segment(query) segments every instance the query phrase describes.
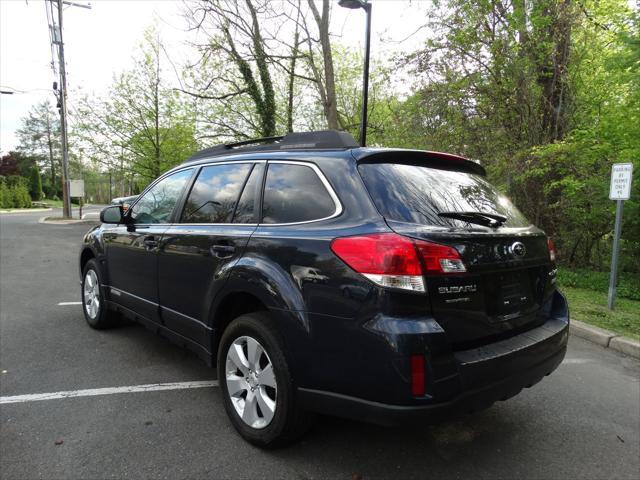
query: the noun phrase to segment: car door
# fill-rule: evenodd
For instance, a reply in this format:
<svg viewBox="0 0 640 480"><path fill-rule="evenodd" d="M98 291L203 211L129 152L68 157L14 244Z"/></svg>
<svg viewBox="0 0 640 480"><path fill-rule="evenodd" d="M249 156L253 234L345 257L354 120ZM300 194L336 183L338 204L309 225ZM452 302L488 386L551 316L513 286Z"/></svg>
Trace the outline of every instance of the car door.
<svg viewBox="0 0 640 480"><path fill-rule="evenodd" d="M257 215L264 163L258 162L231 162L206 165L201 168L186 199L180 218L165 231L161 244L158 268L159 296L162 320L167 327L185 337L204 345L209 331L209 310L217 293L227 280L230 265L238 259L257 225Z"/></svg>
<svg viewBox="0 0 640 480"><path fill-rule="evenodd" d="M192 167L163 177L146 190L135 203L126 217L126 223L105 230L104 237L111 300L147 319L155 322L159 322L157 274L157 258L158 246L163 233L168 228L178 204L194 172Z"/></svg>

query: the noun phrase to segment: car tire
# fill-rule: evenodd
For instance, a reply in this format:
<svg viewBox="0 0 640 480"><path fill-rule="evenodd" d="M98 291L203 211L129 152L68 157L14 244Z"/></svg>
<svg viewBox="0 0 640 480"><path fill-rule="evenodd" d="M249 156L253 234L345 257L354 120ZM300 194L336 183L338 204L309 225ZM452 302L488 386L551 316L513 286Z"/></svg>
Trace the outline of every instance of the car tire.
<svg viewBox="0 0 640 480"><path fill-rule="evenodd" d="M103 284L101 273L96 260L91 258L86 264L83 271L81 286L81 295L83 312L85 319L90 326L95 329L104 329L114 327L118 322L118 317L116 313L108 309L105 300Z"/></svg>
<svg viewBox="0 0 640 480"><path fill-rule="evenodd" d="M311 414L302 410L297 402L294 384L285 354L284 345L269 316L265 313L260 312L243 315L233 320L223 333L220 343L217 362L218 379L223 397L225 409L233 425L243 438L252 444L262 448L275 448L283 446L299 438L310 428L313 418ZM254 354L252 360L250 352L255 352L261 349L262 353ZM239 368L238 361L243 364Z"/></svg>

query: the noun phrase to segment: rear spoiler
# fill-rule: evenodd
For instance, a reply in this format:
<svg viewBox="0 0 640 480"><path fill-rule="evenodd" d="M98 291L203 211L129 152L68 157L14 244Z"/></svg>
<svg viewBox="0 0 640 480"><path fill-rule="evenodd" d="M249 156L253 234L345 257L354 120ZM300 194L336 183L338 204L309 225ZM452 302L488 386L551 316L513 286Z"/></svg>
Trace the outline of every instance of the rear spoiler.
<svg viewBox="0 0 640 480"><path fill-rule="evenodd" d="M431 151L403 149L382 149L358 148L351 151L354 158L360 163L409 163L409 164L430 166L450 170L455 170L478 174L486 177L486 171L479 161L472 160L458 155L448 153Z"/></svg>

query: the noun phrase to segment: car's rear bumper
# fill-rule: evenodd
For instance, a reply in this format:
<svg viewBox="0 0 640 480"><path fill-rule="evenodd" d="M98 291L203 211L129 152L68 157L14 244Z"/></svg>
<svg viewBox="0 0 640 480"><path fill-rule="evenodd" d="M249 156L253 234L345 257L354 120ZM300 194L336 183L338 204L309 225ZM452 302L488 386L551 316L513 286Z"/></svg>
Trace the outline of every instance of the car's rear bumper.
<svg viewBox="0 0 640 480"><path fill-rule="evenodd" d="M386 404L346 395L306 388L299 388L299 398L305 408L316 412L345 417L381 424L391 425L407 422L422 421L426 423L434 423L464 414L487 408L497 401L509 398L517 394L524 388L534 385L552 372L562 361L565 355L568 336L568 319L553 318L539 327L508 339L475 349L455 353L458 374L450 377L450 381L457 384L457 393L440 399L435 395L425 399L423 404L405 405ZM448 387L440 391L451 391Z"/></svg>

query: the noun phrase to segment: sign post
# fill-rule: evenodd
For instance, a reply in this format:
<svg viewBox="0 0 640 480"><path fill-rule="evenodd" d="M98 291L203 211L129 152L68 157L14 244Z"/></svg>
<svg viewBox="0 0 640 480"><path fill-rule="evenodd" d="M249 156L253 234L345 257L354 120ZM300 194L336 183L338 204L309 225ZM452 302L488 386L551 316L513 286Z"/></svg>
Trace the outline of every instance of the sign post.
<svg viewBox="0 0 640 480"><path fill-rule="evenodd" d="M79 214L80 220L82 217L82 200L85 195L84 186L84 180L70 180L70 189L69 198L74 197L79 198ZM71 217L71 210L70 215Z"/></svg>
<svg viewBox="0 0 640 480"><path fill-rule="evenodd" d="M615 306L615 300L617 284L617 277L618 261L620 246L620 238L622 225L623 203L630 198L632 178L633 164L629 163L623 163L619 164L614 164L612 168L609 199L616 201L616 214L614 232L610 278L608 293L608 309L613 310Z"/></svg>

